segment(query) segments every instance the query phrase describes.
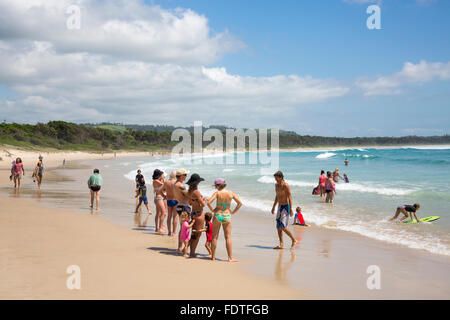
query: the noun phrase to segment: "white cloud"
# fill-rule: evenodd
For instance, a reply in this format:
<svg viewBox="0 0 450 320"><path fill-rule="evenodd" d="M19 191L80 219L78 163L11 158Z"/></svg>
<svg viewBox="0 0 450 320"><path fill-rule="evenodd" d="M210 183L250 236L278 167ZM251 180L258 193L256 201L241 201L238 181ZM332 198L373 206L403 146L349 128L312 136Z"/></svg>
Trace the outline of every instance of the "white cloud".
<svg viewBox="0 0 450 320"><path fill-rule="evenodd" d="M13 39L20 39L51 42L55 49L59 52L86 52L104 54L122 58L163 63L192 64L209 64L215 62L223 55L243 48L244 44L225 31L212 34L206 17L188 9L165 10L158 6L149 6L138 0L95 1L81 0L74 1L70 0L0 0L0 39L8 40ZM76 5L80 7L81 28L77 30L68 30L66 22L70 15L66 9L71 5Z"/></svg>
<svg viewBox="0 0 450 320"><path fill-rule="evenodd" d="M16 92L18 96L14 100L0 101L0 108L9 119L17 121L29 121L63 119L75 121L113 121L181 124L199 119L212 123L247 124L251 122L257 125L275 119L289 119L301 104L311 103L345 95L350 90L332 81L294 75L282 75L270 77L246 77L229 74L225 68L211 68L194 65L186 66L129 60L116 60L102 55L89 53L57 53L49 42L35 42L31 45L0 46L0 81Z"/></svg>
<svg viewBox="0 0 450 320"><path fill-rule="evenodd" d="M445 63L421 61L420 63L416 64L409 62L404 63L404 65L401 71L388 76L380 76L374 80L359 79L355 84L364 91L366 96L381 95L389 95L398 94L403 92L402 88L408 85L421 84L435 80L450 80L450 62Z"/></svg>

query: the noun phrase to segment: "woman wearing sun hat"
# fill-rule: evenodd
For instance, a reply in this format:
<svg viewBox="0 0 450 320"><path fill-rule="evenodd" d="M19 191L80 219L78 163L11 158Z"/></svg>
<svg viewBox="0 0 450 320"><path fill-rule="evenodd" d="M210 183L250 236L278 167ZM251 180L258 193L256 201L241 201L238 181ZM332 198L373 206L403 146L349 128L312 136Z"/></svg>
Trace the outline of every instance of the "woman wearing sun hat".
<svg viewBox="0 0 450 320"><path fill-rule="evenodd" d="M237 261L232 258L232 250L231 231L232 227L231 216L239 210L242 205L242 203L235 193L226 189L226 181L222 178L216 178L213 185L217 190L207 202L208 207L214 212L213 227L212 254L212 260L215 260L215 253L217 246L217 241L221 226L223 227L225 238L228 257L228 262L233 262ZM231 203L233 199L237 203L236 207L231 211ZM211 205L216 199L216 209Z"/></svg>
<svg viewBox="0 0 450 320"><path fill-rule="evenodd" d="M203 209L205 205L205 200L198 189L198 186L201 181L205 180L195 173L191 175L191 176L187 183L189 187L188 192L190 199L190 204L192 207L192 212L191 217L194 221L194 226L193 224L190 242L190 257L196 257L195 251L199 240L201 235L201 230L203 230L205 225L205 216L203 212Z"/></svg>

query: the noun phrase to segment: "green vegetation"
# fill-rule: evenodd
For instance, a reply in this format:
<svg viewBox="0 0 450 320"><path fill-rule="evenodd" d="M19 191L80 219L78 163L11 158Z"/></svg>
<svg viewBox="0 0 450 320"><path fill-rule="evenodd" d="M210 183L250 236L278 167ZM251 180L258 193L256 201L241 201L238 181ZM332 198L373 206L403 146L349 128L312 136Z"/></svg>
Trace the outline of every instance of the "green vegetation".
<svg viewBox="0 0 450 320"><path fill-rule="evenodd" d="M109 151L122 149L131 150L168 149L175 143L170 142L171 132L140 131L127 129L121 130L118 126L94 127L59 121L53 121L46 124L40 123L33 125L11 123L13 124L4 123L0 124L0 144L29 148L49 148L63 150Z"/></svg>
<svg viewBox="0 0 450 320"><path fill-rule="evenodd" d="M168 126L157 126L129 125L105 123L99 124L78 124L59 121L53 121L46 124L40 123L35 125L10 123L0 123L0 144L26 148L47 148L65 150L103 151L120 150L170 150L177 142L171 142L171 132L176 127ZM450 135L425 137L414 136L398 137L365 137L347 138L300 135L294 132L286 131L280 131L280 147L285 148L308 147L341 146L373 146L377 145L386 146L423 144L450 144ZM224 132L229 127L221 126L210 126ZM193 132L193 127L187 127L188 131ZM205 147L210 142L204 142Z"/></svg>

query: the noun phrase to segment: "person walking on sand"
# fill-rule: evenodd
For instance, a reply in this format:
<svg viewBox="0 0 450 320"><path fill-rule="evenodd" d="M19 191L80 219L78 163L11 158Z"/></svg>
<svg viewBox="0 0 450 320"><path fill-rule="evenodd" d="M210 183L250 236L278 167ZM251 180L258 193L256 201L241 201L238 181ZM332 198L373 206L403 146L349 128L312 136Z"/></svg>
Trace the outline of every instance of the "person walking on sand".
<svg viewBox="0 0 450 320"><path fill-rule="evenodd" d="M36 180L38 185L38 189L40 190L41 184L42 183L43 171L43 165L41 159L37 164L32 175L32 177Z"/></svg>
<svg viewBox="0 0 450 320"><path fill-rule="evenodd" d="M155 169L152 176L153 181L154 197L154 201L156 209L155 222L155 229L157 233L161 233L165 232L164 219L166 214L165 211L165 205L164 200L166 196L163 189L164 185L164 172L158 169Z"/></svg>
<svg viewBox="0 0 450 320"><path fill-rule="evenodd" d="M333 203L334 198L336 191L335 186L335 182L330 171L327 171L327 177L325 189L326 195L325 203Z"/></svg>
<svg viewBox="0 0 450 320"><path fill-rule="evenodd" d="M183 168L176 171L176 180L173 186L173 190L174 196L177 202L176 210L178 217L180 217L183 212L191 213L191 209L189 205L190 199L188 192L185 187L183 183L186 179L189 171ZM181 240L181 226L182 222L179 218L180 223L180 231L178 234L178 253L181 254L183 247L183 243Z"/></svg>
<svg viewBox="0 0 450 320"><path fill-rule="evenodd" d="M176 232L178 220L178 216L176 212L176 207L178 202L175 198L174 194L173 187L176 181L176 172L172 171L170 174L169 179L164 182L164 191L166 192L167 202L167 220L168 236L175 236Z"/></svg>
<svg viewBox="0 0 450 320"><path fill-rule="evenodd" d="M14 188L20 189L22 175L25 175L25 172L24 167L22 161L22 159L18 157L12 167L13 176L14 182Z"/></svg>
<svg viewBox="0 0 450 320"><path fill-rule="evenodd" d="M201 181L205 180L198 175L199 174L193 173L190 178L186 184L189 186L188 193L190 197L190 204L192 207L192 211L191 218L194 223L191 234L190 245L190 257L197 257L195 252L200 239L201 233L204 228L205 224L205 217L203 213L203 209L205 205L205 200L198 189L198 186Z"/></svg>
<svg viewBox="0 0 450 320"><path fill-rule="evenodd" d="M414 214L415 218L418 223L422 223L421 222L418 218L416 213L420 208L420 204L416 203L412 205L406 205L398 206L396 210L395 214L391 219L390 217L389 221L395 220L398 217L400 213L403 213L404 217L400 218L398 222L401 222L406 219L410 214L411 216L411 221L412 219L412 214Z"/></svg>
<svg viewBox="0 0 450 320"><path fill-rule="evenodd" d="M291 246L291 250L297 243L297 241L292 234L288 228L289 224L289 217L293 217L292 202L292 197L289 184L284 180L284 176L281 171L277 171L274 175L275 181L276 179L275 190L276 194L273 206L271 212L273 214L275 213L275 209L278 203L278 209L276 217L276 226L280 244L273 249L284 249L283 236L283 232L287 234L291 239L292 243Z"/></svg>
<svg viewBox="0 0 450 320"><path fill-rule="evenodd" d="M214 213L213 228L213 236L211 250L211 259L215 262L218 236L222 225L224 231L226 246L229 262L235 262L239 261L232 258L232 242L231 238L232 222L232 216L242 207L242 202L234 192L226 189L226 181L222 178L216 178L213 185L217 190L207 202L209 209ZM237 203L236 207L231 211L231 205L233 199ZM214 201L216 201L216 208L211 207Z"/></svg>
<svg viewBox="0 0 450 320"><path fill-rule="evenodd" d="M139 209L142 203L144 203L148 213L147 217L142 225L139 225L139 227L146 227L147 224L149 219L152 214L150 208L148 204L147 193L147 187L146 187L144 178L142 177L143 178L139 180L139 186L136 192L136 198L138 198L138 203L136 207L135 214L139 214ZM138 220L140 221L140 217Z"/></svg>
<svg viewBox="0 0 450 320"><path fill-rule="evenodd" d="M88 181L88 188L89 186L91 196L90 207L92 210L94 203L94 196L96 199L96 210L99 210L100 203L100 199L101 187L103 183L103 179L99 173L99 169L94 169L93 173L90 177Z"/></svg>

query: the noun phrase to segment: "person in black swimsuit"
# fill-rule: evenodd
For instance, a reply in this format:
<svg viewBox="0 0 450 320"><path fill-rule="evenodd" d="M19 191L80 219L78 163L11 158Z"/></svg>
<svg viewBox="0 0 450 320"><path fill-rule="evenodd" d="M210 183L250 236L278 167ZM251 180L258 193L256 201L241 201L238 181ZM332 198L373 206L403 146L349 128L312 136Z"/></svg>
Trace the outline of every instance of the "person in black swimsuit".
<svg viewBox="0 0 450 320"><path fill-rule="evenodd" d="M403 213L405 215L398 221L401 222L408 217L410 214L412 220L412 214L414 214L416 221L420 223L420 221L417 216L416 212L420 209L420 204L416 203L417 204L409 205L405 205L399 206L397 207L395 215L391 218L390 217L389 221L395 220L398 217L400 213Z"/></svg>

